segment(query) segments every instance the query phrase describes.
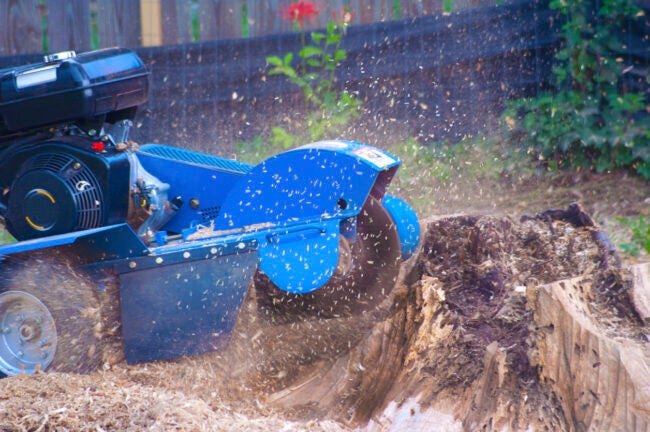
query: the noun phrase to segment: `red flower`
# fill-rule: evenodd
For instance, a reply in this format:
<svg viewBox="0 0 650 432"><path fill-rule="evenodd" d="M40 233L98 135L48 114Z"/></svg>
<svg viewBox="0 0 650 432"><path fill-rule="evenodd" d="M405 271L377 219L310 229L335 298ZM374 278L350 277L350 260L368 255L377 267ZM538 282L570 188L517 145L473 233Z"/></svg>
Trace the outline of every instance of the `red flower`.
<svg viewBox="0 0 650 432"><path fill-rule="evenodd" d="M295 25L297 24L301 29L304 25L305 18L312 23L314 18L320 11L317 8L315 4L309 1L298 1L290 4L281 11L281 17L286 20L291 22Z"/></svg>

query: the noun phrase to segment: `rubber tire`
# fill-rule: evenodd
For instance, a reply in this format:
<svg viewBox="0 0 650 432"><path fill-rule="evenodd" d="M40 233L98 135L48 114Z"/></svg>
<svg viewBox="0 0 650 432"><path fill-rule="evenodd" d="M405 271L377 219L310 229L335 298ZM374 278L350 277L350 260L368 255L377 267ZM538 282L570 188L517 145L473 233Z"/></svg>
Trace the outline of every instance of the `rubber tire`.
<svg viewBox="0 0 650 432"><path fill-rule="evenodd" d="M57 332L57 348L51 364L47 367L46 371L86 373L98 369L102 363L101 332L102 323L96 287L85 274L75 271L75 257L65 253L59 249L47 249L8 256L0 264L0 293L12 290L27 292L38 298L48 309L53 318Z"/></svg>
<svg viewBox="0 0 650 432"><path fill-rule="evenodd" d="M289 323L305 317L335 318L352 316L377 311L377 307L389 297L399 273L401 256L399 239L396 228L388 211L374 197L368 197L357 218L357 235L356 242L350 244L350 249L353 259L351 268L344 274L335 274L324 286L309 294L292 294L279 289L262 273L258 271L254 278L254 292L258 311L274 323Z"/></svg>

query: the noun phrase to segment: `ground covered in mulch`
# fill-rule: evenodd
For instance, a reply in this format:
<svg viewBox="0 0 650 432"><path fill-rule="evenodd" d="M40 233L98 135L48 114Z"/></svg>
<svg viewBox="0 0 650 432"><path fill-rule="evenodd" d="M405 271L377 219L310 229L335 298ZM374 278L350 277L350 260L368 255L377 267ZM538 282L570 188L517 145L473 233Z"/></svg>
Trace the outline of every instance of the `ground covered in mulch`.
<svg viewBox="0 0 650 432"><path fill-rule="evenodd" d="M104 369L84 375L57 372L7 378L0 381L0 430L287 430L336 431L368 426L373 430L398 430L428 412L449 414L449 424L440 415L429 423L450 430L565 430L570 426L557 396L539 377L539 365L535 364L536 330L525 292L528 287L585 274L592 274L591 313L626 337L643 338L642 327L629 299L630 279L623 267L631 260L617 253L615 241L605 227L617 227L614 216L633 216L647 206L648 183L623 173L593 174L584 172L541 181L507 179L491 184L474 179L461 187L457 182L432 184L430 205L422 216L423 238L419 253L405 264L388 305L389 315L379 320L372 313L350 319L311 320L273 326L257 315L254 296L248 298L228 351L183 359L128 366L119 354L104 363ZM414 400L419 404L404 418L394 413ZM485 378L488 368L495 368L494 379ZM400 184L405 196L409 193L406 183ZM580 207L568 207L571 201L580 201ZM429 420L419 418L420 426ZM615 238L624 238L623 230Z"/></svg>

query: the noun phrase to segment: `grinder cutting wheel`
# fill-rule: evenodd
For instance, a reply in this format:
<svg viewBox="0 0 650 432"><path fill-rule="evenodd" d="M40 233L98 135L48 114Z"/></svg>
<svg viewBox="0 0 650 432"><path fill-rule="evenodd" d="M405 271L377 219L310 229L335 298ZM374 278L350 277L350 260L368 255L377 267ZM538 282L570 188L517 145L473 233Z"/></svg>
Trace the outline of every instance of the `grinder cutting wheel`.
<svg viewBox="0 0 650 432"><path fill-rule="evenodd" d="M245 295L252 281L260 308L277 320L293 320L311 316L326 318L379 312L398 274L400 257L407 258L419 244L419 223L410 205L385 193L401 162L383 150L355 142L338 140L314 143L273 156L256 166L159 144L127 145L129 129L138 106L146 101L149 77L141 60L131 51L116 48L81 54L68 53L47 58L43 63L0 71L0 214L18 242L0 246L0 373L13 374L41 369L90 371L105 359L117 327L121 330L126 361L136 363L189 355L226 348ZM143 221L132 218L133 207L146 211Z"/></svg>

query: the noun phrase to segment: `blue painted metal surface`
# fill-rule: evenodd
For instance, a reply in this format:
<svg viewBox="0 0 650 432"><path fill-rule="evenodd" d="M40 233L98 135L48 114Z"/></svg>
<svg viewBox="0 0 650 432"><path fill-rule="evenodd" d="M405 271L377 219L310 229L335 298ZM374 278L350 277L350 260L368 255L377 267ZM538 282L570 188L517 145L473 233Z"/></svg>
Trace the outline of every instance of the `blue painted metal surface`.
<svg viewBox="0 0 650 432"><path fill-rule="evenodd" d="M0 245L0 256L29 251L67 245L76 247L79 254L87 262L106 260L111 260L133 256L140 256L148 253L148 248L127 223L108 226L36 239Z"/></svg>
<svg viewBox="0 0 650 432"><path fill-rule="evenodd" d="M260 240L260 269L280 288L291 293L307 293L319 288L326 283L336 268L338 257L338 240L341 224L350 226L350 220L357 215L370 193L381 198L400 163L399 159L376 148L349 141L325 141L312 144L274 156L252 168L228 194L214 223L214 230L227 230L236 227L270 227L276 231Z"/></svg>
<svg viewBox="0 0 650 432"><path fill-rule="evenodd" d="M134 363L200 353L225 347L228 341L246 291L254 273L258 268L279 288L291 293L305 294L322 287L334 273L338 264L340 235L352 240L356 239L356 218L369 196L381 201L400 163L399 159L379 149L350 141L326 141L312 144L274 156L255 166L180 149L157 145L143 145L137 155L144 168L169 186L169 197L181 196L185 203L156 237L156 242L146 245L129 225L121 224L0 246L0 255L61 246L72 248L91 273L113 272L119 275L124 339L127 361ZM401 243L403 258L411 255L419 242L419 227L415 213L403 200L387 197L383 202L395 222Z"/></svg>
<svg viewBox="0 0 650 432"><path fill-rule="evenodd" d="M180 251L137 258L117 264L114 269L120 276L120 286L122 321L126 359L129 364L196 354L225 348L229 340L245 294L257 266L256 241L249 241L203 247L192 251Z"/></svg>
<svg viewBox="0 0 650 432"><path fill-rule="evenodd" d="M261 239L260 248L260 268L277 286L285 291L297 294L303 294L314 291L324 285L334 273L337 265L339 253L339 229L340 221L336 219L329 219L316 224L305 225L293 230L278 230Z"/></svg>
<svg viewBox="0 0 650 432"><path fill-rule="evenodd" d="M338 262L338 240L341 224L350 233L354 234L354 220L369 194L381 199L400 163L399 159L379 149L352 141L322 141L276 155L255 166L166 146L152 145L141 146L139 154L140 161L149 172L170 185L169 196L181 195L186 203L177 214L164 228L173 232L183 232L187 240L200 228L203 238L239 232L242 236L253 236L259 241L259 267L279 288L294 293L307 293L319 288L332 276Z"/></svg>
<svg viewBox="0 0 650 432"><path fill-rule="evenodd" d="M163 145L149 144L140 147L138 154L140 161L146 170L171 186L167 196L172 197L180 196L185 203L174 217L164 228L172 232L179 232L188 227L200 224L207 224L219 214L223 201L228 193L253 166L243 163Z"/></svg>
<svg viewBox="0 0 650 432"><path fill-rule="evenodd" d="M376 148L346 141L325 141L301 147L272 157L254 167L229 193L215 222L215 230L269 223L281 224L332 217L344 218L356 215L363 205L367 196L376 185L387 185L400 163L399 159ZM383 196L384 190L379 190L378 195Z"/></svg>
<svg viewBox="0 0 650 432"><path fill-rule="evenodd" d="M420 238L420 227L417 215L410 205L400 198L388 195L383 198L382 204L388 211L396 226L400 242L402 261L410 258L415 252L419 244Z"/></svg>

